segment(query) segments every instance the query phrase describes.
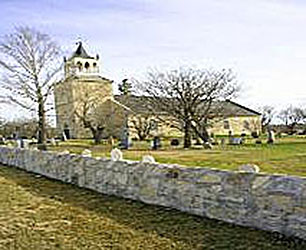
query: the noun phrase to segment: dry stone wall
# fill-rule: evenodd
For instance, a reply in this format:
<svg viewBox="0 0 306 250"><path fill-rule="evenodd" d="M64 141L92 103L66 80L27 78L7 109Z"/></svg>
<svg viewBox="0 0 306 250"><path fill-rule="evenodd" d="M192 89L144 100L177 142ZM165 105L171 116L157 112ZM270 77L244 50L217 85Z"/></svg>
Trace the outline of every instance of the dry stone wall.
<svg viewBox="0 0 306 250"><path fill-rule="evenodd" d="M248 226L266 230L279 232L289 236L295 236L306 239L306 179L297 177L234 172L199 167L187 168L175 165L168 165L143 162L121 161L112 161L108 159L97 159L80 155L64 154L15 148L0 147L0 162L9 166L13 166L65 182L70 183L102 193L141 201L148 204L154 204L173 208L190 213L220 220L240 225Z"/></svg>

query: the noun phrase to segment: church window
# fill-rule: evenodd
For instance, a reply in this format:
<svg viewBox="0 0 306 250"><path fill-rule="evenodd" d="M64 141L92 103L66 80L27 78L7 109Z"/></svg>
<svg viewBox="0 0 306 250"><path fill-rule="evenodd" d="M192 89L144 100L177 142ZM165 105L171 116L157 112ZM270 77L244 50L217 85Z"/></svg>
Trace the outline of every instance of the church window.
<svg viewBox="0 0 306 250"><path fill-rule="evenodd" d="M95 63L93 63L93 67L96 67L98 65Z"/></svg>
<svg viewBox="0 0 306 250"><path fill-rule="evenodd" d="M90 65L89 64L87 61L85 64L85 68L88 69Z"/></svg>
<svg viewBox="0 0 306 250"><path fill-rule="evenodd" d="M225 120L224 123L224 129L230 129L230 125L228 120Z"/></svg>
<svg viewBox="0 0 306 250"><path fill-rule="evenodd" d="M77 63L77 68L78 66L79 71L82 71L82 64L79 60Z"/></svg>

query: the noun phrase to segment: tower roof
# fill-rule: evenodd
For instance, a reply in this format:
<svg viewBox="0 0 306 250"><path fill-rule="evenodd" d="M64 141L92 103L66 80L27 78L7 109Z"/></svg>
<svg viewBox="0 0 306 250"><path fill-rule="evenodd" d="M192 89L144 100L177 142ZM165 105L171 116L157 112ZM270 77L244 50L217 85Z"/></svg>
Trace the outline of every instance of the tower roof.
<svg viewBox="0 0 306 250"><path fill-rule="evenodd" d="M73 54L70 59L74 58L75 57L87 58L94 59L94 57L89 56L85 50L82 45L82 42L78 42L78 44L77 42L78 46L76 50Z"/></svg>

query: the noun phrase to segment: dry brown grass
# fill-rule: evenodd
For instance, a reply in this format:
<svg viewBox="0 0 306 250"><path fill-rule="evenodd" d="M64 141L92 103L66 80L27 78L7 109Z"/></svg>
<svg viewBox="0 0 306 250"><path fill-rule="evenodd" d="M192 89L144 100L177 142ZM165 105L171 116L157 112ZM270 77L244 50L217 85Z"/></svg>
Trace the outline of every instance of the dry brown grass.
<svg viewBox="0 0 306 250"><path fill-rule="evenodd" d="M285 239L278 241L270 233L231 225L221 222L190 215L173 210L155 206L150 206L137 202L104 195L51 180L16 169L0 166L0 249L28 250L61 249L67 250L74 249L136 249L253 249L267 249L271 250L288 249L306 249L306 244L300 243L293 245L293 240Z"/></svg>

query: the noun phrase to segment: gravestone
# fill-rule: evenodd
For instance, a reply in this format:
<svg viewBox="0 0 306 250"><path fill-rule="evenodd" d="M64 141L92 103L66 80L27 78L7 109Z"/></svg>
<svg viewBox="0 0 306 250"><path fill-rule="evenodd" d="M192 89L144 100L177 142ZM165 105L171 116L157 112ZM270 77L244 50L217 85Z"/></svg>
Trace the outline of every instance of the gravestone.
<svg viewBox="0 0 306 250"><path fill-rule="evenodd" d="M81 154L83 156L88 157L92 157L92 153L91 150L87 149L84 149Z"/></svg>
<svg viewBox="0 0 306 250"><path fill-rule="evenodd" d="M5 139L1 134L0 137L0 145L5 145Z"/></svg>
<svg viewBox="0 0 306 250"><path fill-rule="evenodd" d="M64 131L65 136L66 140L69 139L70 139L70 129L69 128L65 128Z"/></svg>
<svg viewBox="0 0 306 250"><path fill-rule="evenodd" d="M65 132L62 132L62 141L67 141L67 138Z"/></svg>
<svg viewBox="0 0 306 250"><path fill-rule="evenodd" d="M149 155L144 155L142 158L142 162L149 163L156 163L156 162L153 156Z"/></svg>
<svg viewBox="0 0 306 250"><path fill-rule="evenodd" d="M129 147L129 132L127 127L126 126L123 130L121 138L120 148L123 149L128 149Z"/></svg>
<svg viewBox="0 0 306 250"><path fill-rule="evenodd" d="M253 164L245 164L238 167L238 169L239 172L256 173L259 173L260 169L257 165Z"/></svg>
<svg viewBox="0 0 306 250"><path fill-rule="evenodd" d="M112 148L114 145L114 140L113 136L110 136L108 139L108 143Z"/></svg>
<svg viewBox="0 0 306 250"><path fill-rule="evenodd" d="M268 134L267 143L269 144L273 144L275 141L275 135L273 130L268 130Z"/></svg>
<svg viewBox="0 0 306 250"><path fill-rule="evenodd" d="M118 149L116 148L112 150L111 153L111 160L114 161L119 161L123 160L123 155L121 151Z"/></svg>
<svg viewBox="0 0 306 250"><path fill-rule="evenodd" d="M56 146L56 142L54 138L51 138L50 142L52 146Z"/></svg>
<svg viewBox="0 0 306 250"><path fill-rule="evenodd" d="M161 148L161 142L159 137L155 136L153 139L152 144L152 149L154 150L158 150L156 149Z"/></svg>
<svg viewBox="0 0 306 250"><path fill-rule="evenodd" d="M65 150L58 153L62 154L69 154L71 153L67 150Z"/></svg>

